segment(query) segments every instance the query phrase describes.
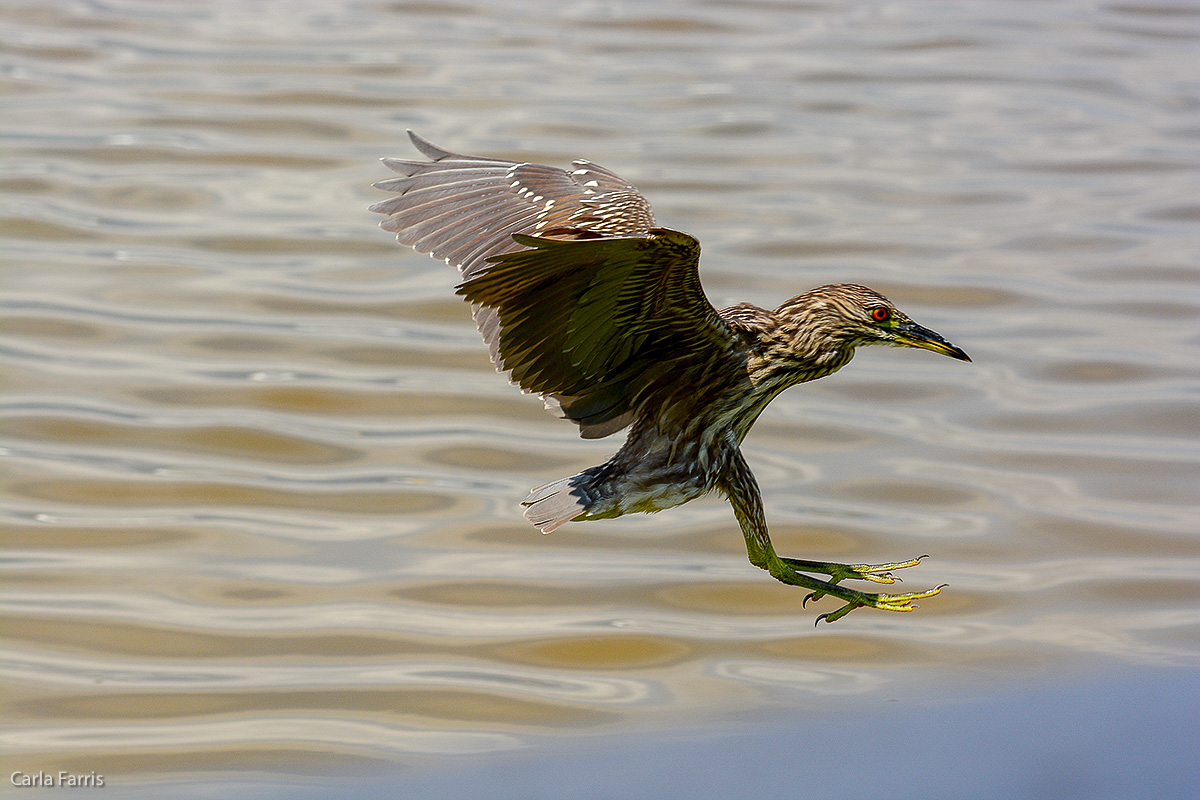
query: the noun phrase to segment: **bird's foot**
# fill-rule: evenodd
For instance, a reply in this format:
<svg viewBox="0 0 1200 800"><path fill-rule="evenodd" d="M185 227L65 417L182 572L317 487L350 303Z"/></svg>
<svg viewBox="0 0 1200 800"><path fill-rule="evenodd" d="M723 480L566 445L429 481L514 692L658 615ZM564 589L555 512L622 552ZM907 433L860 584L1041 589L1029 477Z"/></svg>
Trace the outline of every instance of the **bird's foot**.
<svg viewBox="0 0 1200 800"><path fill-rule="evenodd" d="M855 609L866 606L889 611L909 612L918 607L912 601L934 596L939 593L947 584L942 584L926 591L901 594L877 594L861 593L861 598L854 598L847 600L846 605L833 612L819 615L815 620L815 624L825 621L831 623L841 618ZM805 605L809 599L833 593L827 592L819 593L815 592L805 598Z"/></svg>
<svg viewBox="0 0 1200 800"><path fill-rule="evenodd" d="M841 580L852 579L865 580L877 583L891 584L901 580L892 574L892 570L915 566L929 556L921 556L907 561L874 565L858 564L854 565L786 558L777 558L778 568L771 570L774 577L785 583L801 586L813 590L804 598L803 605L828 595L844 601L845 605L836 611L818 616L816 621L834 622L857 608L868 607L892 611L909 612L916 608L914 601L937 595L946 583L925 591L900 594L866 593L840 586ZM802 572L814 572L829 576L830 580L825 582Z"/></svg>
<svg viewBox="0 0 1200 800"><path fill-rule="evenodd" d="M795 570L828 575L832 584L838 584L841 580L852 579L865 580L878 583L893 584L902 580L893 575L891 571L919 565L929 555L923 555L906 561L883 564L844 564L832 562L822 562L788 558L779 558L781 562ZM818 595L808 599L818 599Z"/></svg>

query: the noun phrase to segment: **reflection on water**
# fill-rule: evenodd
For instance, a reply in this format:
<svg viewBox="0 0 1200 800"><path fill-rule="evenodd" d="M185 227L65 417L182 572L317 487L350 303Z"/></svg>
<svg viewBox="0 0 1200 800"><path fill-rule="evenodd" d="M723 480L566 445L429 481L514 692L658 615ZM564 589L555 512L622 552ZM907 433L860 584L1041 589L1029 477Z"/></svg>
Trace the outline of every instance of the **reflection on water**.
<svg viewBox="0 0 1200 800"><path fill-rule="evenodd" d="M97 4L4 5L3 295L4 603L5 768L100 773L122 786L163 773L343 774L362 764L426 764L428 757L518 751L554 737L717 726L743 718L827 719L849 699L914 703L1117 666L1145 675L1198 664L1197 365L1200 97L1192 80L1200 17L1184 6L1037 4L791 6L754 3L568 4L187 4L123 0ZM862 612L815 630L802 595L750 567L727 505L706 499L658 516L570 526L544 538L524 523L516 504L529 487L605 460L616 444L582 441L494 373L446 268L398 248L367 213L380 156L407 156L406 126L454 150L545 161L593 158L635 182L653 201L659 220L700 237L710 298L770 305L820 282L869 283L973 354L970 366L903 351L863 352L846 371L777 398L746 442L781 553L870 562L931 553L905 585L952 584L911 616Z"/></svg>

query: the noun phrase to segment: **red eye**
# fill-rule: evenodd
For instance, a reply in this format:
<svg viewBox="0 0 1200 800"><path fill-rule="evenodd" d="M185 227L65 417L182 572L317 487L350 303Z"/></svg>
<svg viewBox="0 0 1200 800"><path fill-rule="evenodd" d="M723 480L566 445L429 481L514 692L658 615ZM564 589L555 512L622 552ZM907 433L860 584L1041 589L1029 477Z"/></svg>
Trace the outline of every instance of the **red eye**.
<svg viewBox="0 0 1200 800"><path fill-rule="evenodd" d="M878 307L872 310L871 315L872 319L878 322L886 322L890 317L890 311L885 307Z"/></svg>

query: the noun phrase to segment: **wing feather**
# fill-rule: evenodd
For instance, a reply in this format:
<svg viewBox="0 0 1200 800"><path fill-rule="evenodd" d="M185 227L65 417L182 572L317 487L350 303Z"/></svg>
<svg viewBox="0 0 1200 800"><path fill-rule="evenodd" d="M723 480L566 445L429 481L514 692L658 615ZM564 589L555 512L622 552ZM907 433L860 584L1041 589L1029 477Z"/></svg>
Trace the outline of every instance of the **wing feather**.
<svg viewBox="0 0 1200 800"><path fill-rule="evenodd" d="M453 153L408 132L411 142L429 161L384 158L383 164L403 176L378 182L375 187L397 194L370 207L386 217L380 224L402 243L446 261L459 269L464 279L458 291L472 303L474 317L495 365L526 391L535 392L580 426L583 437L607 436L629 424L638 414L680 386L681 372L705 363L729 341L729 329L705 298L698 276L699 243L688 235L656 227L651 208L637 189L611 171L587 161L574 161L570 169Z"/></svg>
<svg viewBox="0 0 1200 800"><path fill-rule="evenodd" d="M382 159L385 166L404 176L374 183L379 188L399 195L372 205L370 210L386 215L380 226L396 234L399 242L451 263L468 277L490 257L515 250L512 234L534 234L556 227L573 227L612 235L645 234L655 223L647 200L631 185L612 172L589 162L575 161L570 171L548 166L452 153L408 132L413 145L432 161ZM474 225L473 236L464 232Z"/></svg>
<svg viewBox="0 0 1200 800"><path fill-rule="evenodd" d="M495 342L500 365L521 388L553 399L567 417L580 424L584 437L607 436L688 384L689 373L723 357L733 334L705 297L698 278L699 244L687 234L656 228L644 236L572 240L518 236L516 241L530 248L490 258L491 265L459 286L458 294L496 314Z"/></svg>

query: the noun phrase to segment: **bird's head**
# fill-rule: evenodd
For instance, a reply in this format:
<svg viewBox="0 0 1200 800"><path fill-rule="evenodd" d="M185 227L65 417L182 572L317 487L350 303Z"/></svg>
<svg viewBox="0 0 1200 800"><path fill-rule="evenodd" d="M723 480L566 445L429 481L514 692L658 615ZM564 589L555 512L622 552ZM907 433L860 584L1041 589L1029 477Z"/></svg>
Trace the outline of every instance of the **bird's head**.
<svg viewBox="0 0 1200 800"><path fill-rule="evenodd" d="M925 349L964 361L971 360L965 352L935 332L916 323L879 293L866 287L850 284L840 284L818 287L789 300L776 310L775 315L794 324L794 345L800 350L807 350L812 356L840 351L847 360L856 346L877 344Z"/></svg>

